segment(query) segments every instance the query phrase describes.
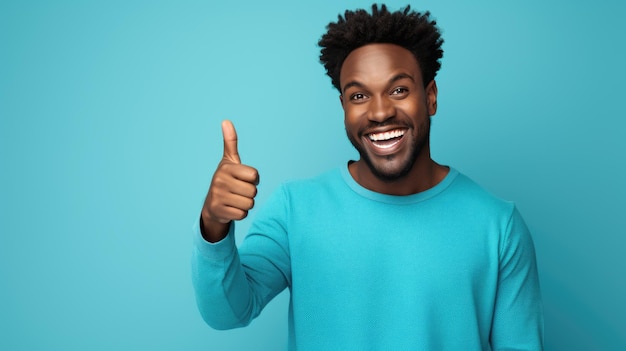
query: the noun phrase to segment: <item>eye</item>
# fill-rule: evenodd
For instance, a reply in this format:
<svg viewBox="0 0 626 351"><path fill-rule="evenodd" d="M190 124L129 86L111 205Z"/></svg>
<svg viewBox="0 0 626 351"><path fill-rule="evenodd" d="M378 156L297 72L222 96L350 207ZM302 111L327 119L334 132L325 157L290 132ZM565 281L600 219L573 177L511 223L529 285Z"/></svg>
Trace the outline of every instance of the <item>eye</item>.
<svg viewBox="0 0 626 351"><path fill-rule="evenodd" d="M365 95L361 93L355 93L350 96L350 100L355 101L357 101L365 99Z"/></svg>
<svg viewBox="0 0 626 351"><path fill-rule="evenodd" d="M394 89L393 89L391 93L391 95L403 95L407 93L408 93L408 89L403 87L398 87Z"/></svg>

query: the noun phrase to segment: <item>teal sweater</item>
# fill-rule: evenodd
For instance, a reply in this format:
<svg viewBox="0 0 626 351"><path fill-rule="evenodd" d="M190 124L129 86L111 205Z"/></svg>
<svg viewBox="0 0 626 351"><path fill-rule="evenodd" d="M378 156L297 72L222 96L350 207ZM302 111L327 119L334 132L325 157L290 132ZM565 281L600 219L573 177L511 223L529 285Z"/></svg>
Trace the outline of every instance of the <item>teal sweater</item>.
<svg viewBox="0 0 626 351"><path fill-rule="evenodd" d="M195 229L195 246L192 260L193 282L200 313L212 328L223 329L245 326L258 315L266 304L286 287L290 290L288 350L434 350L543 350L543 316L533 243L523 220L513 204L496 198L453 168L444 180L429 190L409 196L384 195L367 190L354 181L345 166L312 179L284 183L269 199L257 215L243 244L236 249L233 224L226 239L214 244L203 241L197 223Z"/></svg>

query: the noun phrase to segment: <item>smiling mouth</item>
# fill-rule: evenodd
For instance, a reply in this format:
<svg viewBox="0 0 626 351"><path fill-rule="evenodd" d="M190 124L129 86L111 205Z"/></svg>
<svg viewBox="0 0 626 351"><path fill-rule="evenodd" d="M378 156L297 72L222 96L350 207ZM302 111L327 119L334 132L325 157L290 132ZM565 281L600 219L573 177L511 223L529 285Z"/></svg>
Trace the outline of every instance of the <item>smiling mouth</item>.
<svg viewBox="0 0 626 351"><path fill-rule="evenodd" d="M381 149L388 149L398 144L406 132L406 129L396 129L391 131L376 133L372 133L367 135L368 138L375 147Z"/></svg>

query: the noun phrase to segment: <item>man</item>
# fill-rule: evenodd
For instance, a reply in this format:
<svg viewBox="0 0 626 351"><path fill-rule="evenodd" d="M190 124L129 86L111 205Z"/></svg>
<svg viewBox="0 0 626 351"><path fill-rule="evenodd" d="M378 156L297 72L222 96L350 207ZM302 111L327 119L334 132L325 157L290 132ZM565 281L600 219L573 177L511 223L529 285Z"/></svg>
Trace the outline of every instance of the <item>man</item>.
<svg viewBox="0 0 626 351"><path fill-rule="evenodd" d="M235 248L233 221L244 218L253 205L259 177L256 170L239 162L236 131L230 121L223 122L224 156L213 177L197 227L193 263L193 280L199 309L207 323L218 330L248 325L271 299L287 287L290 291L289 324L289 350L542 350L543 319L533 243L526 227L514 204L497 199L455 169L435 163L430 156L429 137L430 121L437 109L437 86L434 78L440 66L442 38L430 14L411 11L409 7L395 13L374 5L371 11L346 11L320 40L321 60L339 93L348 137L360 155L360 159L311 179L287 182L275 191L255 219L241 247Z"/></svg>

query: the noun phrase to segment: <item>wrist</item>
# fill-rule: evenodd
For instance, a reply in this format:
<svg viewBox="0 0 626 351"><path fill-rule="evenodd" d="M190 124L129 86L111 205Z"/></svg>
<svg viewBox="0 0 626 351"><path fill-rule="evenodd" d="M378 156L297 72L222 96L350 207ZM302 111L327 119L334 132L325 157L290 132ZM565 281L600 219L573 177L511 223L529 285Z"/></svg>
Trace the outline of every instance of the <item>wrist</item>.
<svg viewBox="0 0 626 351"><path fill-rule="evenodd" d="M200 217L200 231L203 238L210 243L214 243L220 241L227 236L230 226L230 222L224 223L214 220L207 214L203 212Z"/></svg>

